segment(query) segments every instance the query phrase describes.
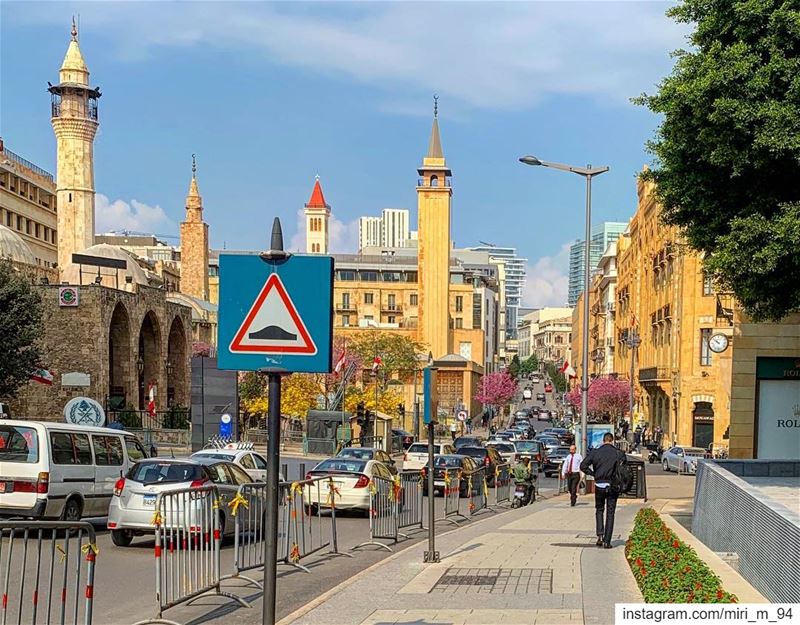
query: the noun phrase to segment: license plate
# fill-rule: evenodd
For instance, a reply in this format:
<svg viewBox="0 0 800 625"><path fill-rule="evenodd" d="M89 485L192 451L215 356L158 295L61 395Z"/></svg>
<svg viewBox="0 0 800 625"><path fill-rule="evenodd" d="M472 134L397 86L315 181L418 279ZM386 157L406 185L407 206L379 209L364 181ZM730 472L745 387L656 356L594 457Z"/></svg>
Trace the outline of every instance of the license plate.
<svg viewBox="0 0 800 625"><path fill-rule="evenodd" d="M6 482L0 482L0 494L5 493L6 493ZM10 488L8 492L11 492Z"/></svg>
<svg viewBox="0 0 800 625"><path fill-rule="evenodd" d="M524 492L517 491L514 493L514 497L523 498L525 494Z"/></svg>
<svg viewBox="0 0 800 625"><path fill-rule="evenodd" d="M157 496L155 495L144 495L143 498L143 505L149 507L154 507L156 502Z"/></svg>

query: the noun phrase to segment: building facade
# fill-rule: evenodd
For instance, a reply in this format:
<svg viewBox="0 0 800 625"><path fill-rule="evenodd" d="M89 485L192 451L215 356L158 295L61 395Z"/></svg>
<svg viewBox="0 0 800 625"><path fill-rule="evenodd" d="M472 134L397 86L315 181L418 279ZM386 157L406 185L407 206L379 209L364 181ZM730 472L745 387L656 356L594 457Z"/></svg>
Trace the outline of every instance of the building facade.
<svg viewBox="0 0 800 625"><path fill-rule="evenodd" d="M653 427L660 426L669 442L702 447L728 445L731 404L731 349L714 354L709 344L714 334L733 336L733 301L730 296L716 292L710 279L704 274L701 257L684 246L675 227L665 227L661 220L661 208L655 197L652 184L639 180L637 186L639 201L638 208L623 238L617 242L616 333L615 370L621 374L630 370L630 359L635 351L636 392L638 398L637 417ZM629 344L629 338L635 332L641 343L634 351Z"/></svg>
<svg viewBox="0 0 800 625"><path fill-rule="evenodd" d="M380 247L384 245L383 230L383 220L379 217L364 216L359 218L359 252L369 247Z"/></svg>
<svg viewBox="0 0 800 625"><path fill-rule="evenodd" d="M616 328L616 289L617 275L616 260L617 242L612 242L605 251L598 264L592 283L590 307L590 374L596 376L609 376L616 373L614 359L617 343Z"/></svg>
<svg viewBox="0 0 800 625"><path fill-rule="evenodd" d="M505 337L509 339L516 339L519 320L518 311L521 305L522 290L525 284L526 278L525 266L527 259L518 256L515 248L498 246L491 244L481 244L480 246L472 247L472 251L485 252L489 255L490 261L500 267L500 277L503 293L501 309L501 324L505 330ZM510 358L506 358L506 362L510 362Z"/></svg>
<svg viewBox="0 0 800 625"><path fill-rule="evenodd" d="M609 244L617 240L626 229L628 223L622 222L603 222L592 227L590 245L590 272L593 273ZM578 295L584 289L584 260L585 246L583 240L579 240L570 246L568 284L568 306L575 306Z"/></svg>
<svg viewBox="0 0 800 625"><path fill-rule="evenodd" d="M572 331L572 309L567 307L545 307L527 313L521 317L518 329L518 357L522 362L534 354L539 361L562 362L569 347Z"/></svg>
<svg viewBox="0 0 800 625"><path fill-rule="evenodd" d="M409 227L410 221L410 212L406 209L387 208L382 210L381 217L363 216L359 218L359 251L372 247L404 248L414 245Z"/></svg>
<svg viewBox="0 0 800 625"><path fill-rule="evenodd" d="M56 185L52 174L37 166L8 149L0 138L0 224L17 233L25 242L33 255L35 264L44 268L55 268L58 263L57 238L57 202Z"/></svg>

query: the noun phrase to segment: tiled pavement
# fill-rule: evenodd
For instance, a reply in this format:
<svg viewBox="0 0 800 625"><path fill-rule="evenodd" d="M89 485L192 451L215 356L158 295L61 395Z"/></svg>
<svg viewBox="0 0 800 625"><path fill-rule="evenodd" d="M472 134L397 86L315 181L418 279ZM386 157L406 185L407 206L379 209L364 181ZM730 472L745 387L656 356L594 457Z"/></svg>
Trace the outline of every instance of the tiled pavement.
<svg viewBox="0 0 800 625"><path fill-rule="evenodd" d="M394 624L509 625L590 625L613 622L614 602L639 602L641 597L624 557L623 540L641 503L622 500L618 506L615 550L598 550L593 543L594 510L591 498L585 497L572 509L562 496L507 513L474 521L437 539L437 548L442 556L440 564L422 564L424 545L412 547L393 556L321 597L319 601L281 621L281 625L382 625Z"/></svg>

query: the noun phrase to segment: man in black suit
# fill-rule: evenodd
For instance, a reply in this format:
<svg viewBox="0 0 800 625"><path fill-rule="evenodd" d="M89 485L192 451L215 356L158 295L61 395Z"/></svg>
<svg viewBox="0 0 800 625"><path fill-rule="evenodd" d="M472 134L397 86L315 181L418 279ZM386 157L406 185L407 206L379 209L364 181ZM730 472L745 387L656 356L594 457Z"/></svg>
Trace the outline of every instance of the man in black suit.
<svg viewBox="0 0 800 625"><path fill-rule="evenodd" d="M595 497L597 546L610 549L613 532L615 513L619 492L614 489L617 463L621 460L626 463L626 455L613 446L614 435L608 431L603 437L603 446L590 450L586 458L581 462L580 469L586 474L594 476L595 482Z"/></svg>

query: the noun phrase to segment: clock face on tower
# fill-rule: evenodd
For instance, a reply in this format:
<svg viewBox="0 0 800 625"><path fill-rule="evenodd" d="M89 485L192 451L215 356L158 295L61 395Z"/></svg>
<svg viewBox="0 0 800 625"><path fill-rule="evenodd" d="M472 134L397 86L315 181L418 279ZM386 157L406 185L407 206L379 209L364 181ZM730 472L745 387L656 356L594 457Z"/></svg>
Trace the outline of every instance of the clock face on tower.
<svg viewBox="0 0 800 625"><path fill-rule="evenodd" d="M709 348L715 353L720 353L726 350L728 346L729 342L728 338L726 335L718 333L710 337L709 342Z"/></svg>

